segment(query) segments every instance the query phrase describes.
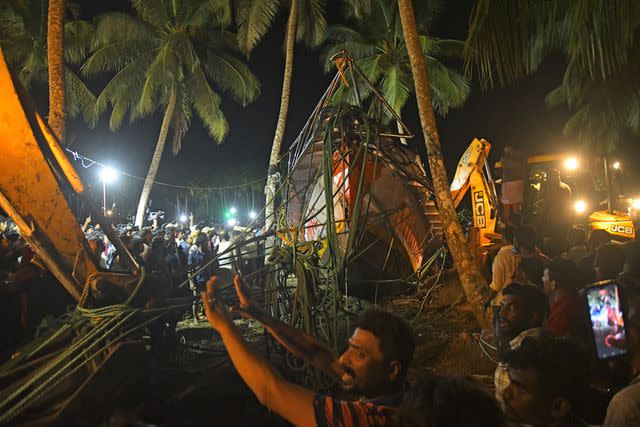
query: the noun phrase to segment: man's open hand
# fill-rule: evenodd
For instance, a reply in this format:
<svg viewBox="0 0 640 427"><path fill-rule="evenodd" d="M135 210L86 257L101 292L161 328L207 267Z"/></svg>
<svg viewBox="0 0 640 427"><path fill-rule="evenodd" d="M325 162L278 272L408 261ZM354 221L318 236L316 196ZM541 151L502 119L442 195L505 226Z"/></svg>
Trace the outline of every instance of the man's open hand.
<svg viewBox="0 0 640 427"><path fill-rule="evenodd" d="M219 331L222 328L231 325L232 321L229 315L227 308L223 305L221 300L217 296L219 295L217 281L217 276L212 276L206 284L206 291L201 293L202 302L204 306L207 319L214 328Z"/></svg>
<svg viewBox="0 0 640 427"><path fill-rule="evenodd" d="M233 306L231 310L238 313L245 318L255 319L256 315L261 309L255 302L250 299L248 285L244 278L237 274L234 277L234 284L239 301L239 305Z"/></svg>

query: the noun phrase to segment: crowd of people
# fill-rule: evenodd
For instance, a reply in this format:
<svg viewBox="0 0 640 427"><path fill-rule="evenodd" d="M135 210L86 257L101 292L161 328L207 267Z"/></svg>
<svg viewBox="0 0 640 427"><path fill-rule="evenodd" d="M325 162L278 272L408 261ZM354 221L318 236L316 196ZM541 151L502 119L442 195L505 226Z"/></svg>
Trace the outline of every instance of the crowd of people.
<svg viewBox="0 0 640 427"><path fill-rule="evenodd" d="M227 227L196 222L192 216L189 225L178 223L163 223L160 215L152 215L145 227L139 228L130 223L115 225L114 230L123 245L137 264L163 283L167 294L179 288L192 291L193 295L198 296L208 278L213 274L226 277L231 281L235 271L244 272L256 270L258 245L230 250L234 230ZM2 283L2 319L6 333L0 341L0 353L11 348L20 341L33 335L44 316L61 314L74 302L40 261L15 224L10 218L0 217L0 279ZM127 255L118 250L104 231L88 217L80 226L87 239L88 245L102 269L109 271L125 271L130 268L127 262ZM200 321L202 306L198 303L194 303L192 313L195 321Z"/></svg>
<svg viewBox="0 0 640 427"><path fill-rule="evenodd" d="M577 226L550 237L521 221L518 211L510 211L509 224L502 231L503 243L492 261L490 291L485 306L493 329L481 335L480 342L495 347L498 360L491 391L469 378L433 375L408 382L407 374L415 348L411 327L396 314L368 310L362 315L344 353L338 356L321 341L271 316L249 297L248 286L240 274L257 255L244 260L231 246L229 230L191 221L190 226L155 221L139 230L130 225L118 227L119 238L135 261L150 273L167 278L173 288L186 281L203 306L193 305L193 317L198 321L201 308L219 334L236 369L260 402L295 425L342 426L499 426L503 425L576 426L601 423L608 427L640 426L640 377L633 378L640 370L640 242L617 243L603 230L595 230L589 235ZM232 320L232 312L259 322L282 346L336 380L342 390L334 395L320 394L284 379L270 363L250 347ZM4 219L0 244L0 273L5 284L12 284L20 298L20 322L26 327L29 315L29 294L21 287L48 274L10 221ZM600 361L596 356L592 324L584 293L593 282L614 281L624 319L612 319L607 307L596 307L604 322L615 321L627 332L608 335L605 345L626 350L626 358ZM103 269L115 271L126 269L126 256L118 251L105 233L88 218L82 228ZM222 298L218 284L225 275L234 282L237 302L228 306L228 298ZM615 296L603 293L606 304Z"/></svg>

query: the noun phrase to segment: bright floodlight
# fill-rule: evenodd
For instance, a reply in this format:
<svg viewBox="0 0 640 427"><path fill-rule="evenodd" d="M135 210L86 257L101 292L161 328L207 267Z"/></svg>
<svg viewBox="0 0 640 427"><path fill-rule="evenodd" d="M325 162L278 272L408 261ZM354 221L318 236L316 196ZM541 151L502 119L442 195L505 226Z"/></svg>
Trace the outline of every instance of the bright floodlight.
<svg viewBox="0 0 640 427"><path fill-rule="evenodd" d="M107 216L111 216L113 212L111 211L113 210L107 210L106 213Z"/></svg>
<svg viewBox="0 0 640 427"><path fill-rule="evenodd" d="M254 220L257 216L256 212L254 211L250 211L249 214L250 219Z"/></svg>
<svg viewBox="0 0 640 427"><path fill-rule="evenodd" d="M100 172L100 179L105 183L110 183L116 180L117 178L117 171L114 169L110 167L103 167Z"/></svg>
<svg viewBox="0 0 640 427"><path fill-rule="evenodd" d="M236 219L232 218L231 218L227 221L227 225L230 227L234 227L237 223Z"/></svg>
<svg viewBox="0 0 640 427"><path fill-rule="evenodd" d="M613 168L617 170L619 170L621 166L620 162L619 161L615 161L612 165Z"/></svg>
<svg viewBox="0 0 640 427"><path fill-rule="evenodd" d="M564 165L567 170L575 170L577 169L579 165L579 161L578 160L576 157L571 157L567 159L566 158Z"/></svg>
<svg viewBox="0 0 640 427"><path fill-rule="evenodd" d="M235 215L237 213L237 209L235 207L231 207L230 210L229 210L232 215Z"/></svg>
<svg viewBox="0 0 640 427"><path fill-rule="evenodd" d="M637 198L632 200L632 206L634 210L636 210L640 211L640 198Z"/></svg>
<svg viewBox="0 0 640 427"><path fill-rule="evenodd" d="M180 222L186 222L188 218L187 217L185 214L181 214L179 218Z"/></svg>
<svg viewBox="0 0 640 427"><path fill-rule="evenodd" d="M577 200L574 204L574 208L576 212L576 213L581 214L585 212L587 208L587 205L585 201L583 200Z"/></svg>

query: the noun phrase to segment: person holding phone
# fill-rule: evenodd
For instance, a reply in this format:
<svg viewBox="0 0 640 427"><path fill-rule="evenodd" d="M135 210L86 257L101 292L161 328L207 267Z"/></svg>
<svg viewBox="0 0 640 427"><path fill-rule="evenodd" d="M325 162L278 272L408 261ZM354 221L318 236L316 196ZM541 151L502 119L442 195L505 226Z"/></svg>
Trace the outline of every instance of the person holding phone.
<svg viewBox="0 0 640 427"><path fill-rule="evenodd" d="M635 427L640 426L640 375L638 375L629 386L623 389L615 395L609 404L604 424L604 427ZM623 343L617 343L617 345L625 345L629 355L630 363L636 374L640 371L640 297L635 295L627 305L628 309L628 314L626 317L626 337Z"/></svg>

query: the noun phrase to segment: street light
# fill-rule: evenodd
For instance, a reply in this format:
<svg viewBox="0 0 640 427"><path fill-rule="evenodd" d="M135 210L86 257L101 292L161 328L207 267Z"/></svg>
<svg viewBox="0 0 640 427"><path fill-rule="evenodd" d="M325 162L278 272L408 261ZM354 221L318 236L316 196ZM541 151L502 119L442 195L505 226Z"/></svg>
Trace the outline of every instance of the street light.
<svg viewBox="0 0 640 427"><path fill-rule="evenodd" d="M187 220L188 219L186 215L185 214L181 214L183 215L180 215L179 219L181 223L185 223Z"/></svg>
<svg viewBox="0 0 640 427"><path fill-rule="evenodd" d="M107 216L106 201L106 184L114 182L117 178L117 171L109 166L104 166L100 171L100 178L103 184L103 214Z"/></svg>
<svg viewBox="0 0 640 427"><path fill-rule="evenodd" d="M237 209L235 207L231 207L230 209L230 213L233 215L235 215L237 213Z"/></svg>
<svg viewBox="0 0 640 427"><path fill-rule="evenodd" d="M618 170L620 169L621 165L619 161L615 161L612 165L613 169Z"/></svg>
<svg viewBox="0 0 640 427"><path fill-rule="evenodd" d="M230 227L234 227L237 223L236 219L235 218L231 218L227 221L227 225Z"/></svg>
<svg viewBox="0 0 640 427"><path fill-rule="evenodd" d="M257 215L255 211L250 211L249 214L249 218L253 220L254 219L258 216Z"/></svg>

